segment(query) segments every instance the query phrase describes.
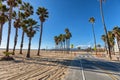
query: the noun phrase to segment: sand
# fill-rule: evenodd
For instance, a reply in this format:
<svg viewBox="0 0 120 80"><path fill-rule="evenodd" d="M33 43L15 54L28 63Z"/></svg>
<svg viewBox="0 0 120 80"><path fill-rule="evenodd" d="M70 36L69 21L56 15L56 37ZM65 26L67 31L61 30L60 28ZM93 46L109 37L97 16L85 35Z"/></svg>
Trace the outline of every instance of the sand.
<svg viewBox="0 0 120 80"><path fill-rule="evenodd" d="M41 51L41 52L40 56L36 56L37 51L35 50L31 50L31 58L26 58L26 56L27 50L23 50L23 55L19 54L19 50L16 50L15 55L13 56L15 60L16 61L0 61L0 80L62 80L64 77L68 72L68 67L70 64L71 60L75 57L77 53L75 54L70 52L70 54L65 53L63 52L47 51ZM5 50L0 50L0 57L3 57L4 56L2 52Z"/></svg>
<svg viewBox="0 0 120 80"><path fill-rule="evenodd" d="M15 60L16 61L0 61L0 80L63 80L66 74L67 76L69 67L70 64L72 59L74 59L74 57L82 53L82 54L87 52L70 52L68 55L66 52L58 51L57 52L53 51L41 51L41 52L40 56L36 56L37 52L36 50L31 50L31 58L26 58L26 56L27 50L23 50L23 55L19 54L19 50L16 50L15 55L13 56ZM102 58L107 59L106 55L102 53L100 53L96 56L95 53L92 53L93 55L94 56L98 58ZM0 50L0 58L4 56L4 54L2 52L5 50Z"/></svg>

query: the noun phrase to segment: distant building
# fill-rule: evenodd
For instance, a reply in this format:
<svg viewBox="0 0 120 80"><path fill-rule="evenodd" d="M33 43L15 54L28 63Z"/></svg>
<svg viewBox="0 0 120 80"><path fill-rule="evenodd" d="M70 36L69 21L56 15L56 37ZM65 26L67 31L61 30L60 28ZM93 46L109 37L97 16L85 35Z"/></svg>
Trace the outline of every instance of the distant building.
<svg viewBox="0 0 120 80"><path fill-rule="evenodd" d="M115 39L114 51L116 52L119 52L119 50L116 38Z"/></svg>

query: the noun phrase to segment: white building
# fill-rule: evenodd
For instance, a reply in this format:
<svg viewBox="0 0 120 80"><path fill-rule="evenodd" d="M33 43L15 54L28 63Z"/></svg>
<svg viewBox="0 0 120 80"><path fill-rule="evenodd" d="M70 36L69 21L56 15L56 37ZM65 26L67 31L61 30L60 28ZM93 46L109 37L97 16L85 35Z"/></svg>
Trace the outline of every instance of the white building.
<svg viewBox="0 0 120 80"><path fill-rule="evenodd" d="M115 39L114 51L116 52L119 52L119 50L116 38Z"/></svg>

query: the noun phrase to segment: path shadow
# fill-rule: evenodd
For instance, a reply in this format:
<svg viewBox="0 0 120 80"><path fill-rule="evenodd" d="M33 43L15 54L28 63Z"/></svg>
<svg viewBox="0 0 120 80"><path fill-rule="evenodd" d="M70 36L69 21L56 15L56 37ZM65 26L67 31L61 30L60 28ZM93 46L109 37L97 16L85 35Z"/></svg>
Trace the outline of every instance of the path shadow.
<svg viewBox="0 0 120 80"><path fill-rule="evenodd" d="M73 69L77 69L80 70L81 68L81 62L80 62L81 60L84 68L84 70L98 71L99 70L95 67L98 67L103 70L107 71L116 72L120 73L120 62L113 62L102 60L97 60L99 59L95 60L97 59L93 60L95 59L89 59L85 58L87 59L83 59L75 58L74 60L66 59L61 59L51 58L43 57L45 58L36 57L34 58L25 58L25 60L29 60L27 61L27 62L23 60L14 60L15 63L21 63L22 62L30 64L36 64L50 66L54 66L58 65L66 67L69 67ZM51 62L47 64L43 62ZM33 61L31 62L29 62L30 59L31 60ZM51 64L54 63L56 64Z"/></svg>
<svg viewBox="0 0 120 80"><path fill-rule="evenodd" d="M120 72L120 62L113 62L102 60L98 60L94 59L96 60L90 59L76 59L72 60L66 59L59 60L61 59L53 59L49 58L45 59L47 58L43 58L39 61L46 61L59 64L65 66L71 67L72 68L81 69L81 63L84 65L82 65L84 68L84 70L99 70L97 69L99 68L106 71L119 72ZM95 67L99 67L97 68Z"/></svg>

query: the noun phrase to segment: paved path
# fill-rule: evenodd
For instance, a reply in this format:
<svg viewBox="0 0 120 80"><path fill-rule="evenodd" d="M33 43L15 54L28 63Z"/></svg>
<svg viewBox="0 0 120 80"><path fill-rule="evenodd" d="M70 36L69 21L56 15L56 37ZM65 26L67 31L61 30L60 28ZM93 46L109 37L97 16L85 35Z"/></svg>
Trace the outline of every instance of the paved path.
<svg viewBox="0 0 120 80"><path fill-rule="evenodd" d="M65 80L120 80L120 63L114 62L110 62L100 59L98 59L89 54L85 53L87 54L82 54L76 57L72 62L69 70L69 74L65 77Z"/></svg>

